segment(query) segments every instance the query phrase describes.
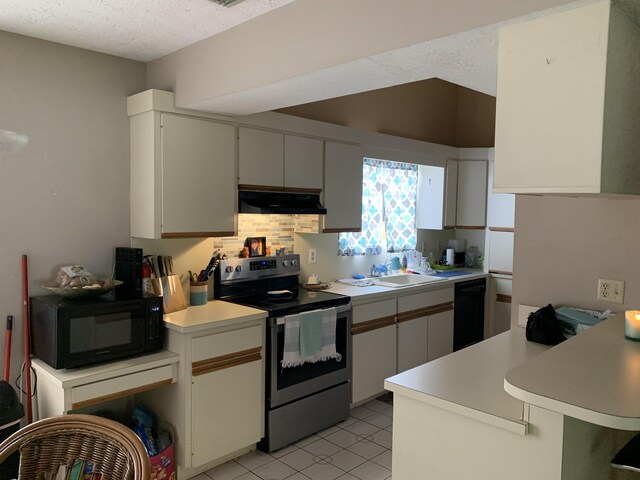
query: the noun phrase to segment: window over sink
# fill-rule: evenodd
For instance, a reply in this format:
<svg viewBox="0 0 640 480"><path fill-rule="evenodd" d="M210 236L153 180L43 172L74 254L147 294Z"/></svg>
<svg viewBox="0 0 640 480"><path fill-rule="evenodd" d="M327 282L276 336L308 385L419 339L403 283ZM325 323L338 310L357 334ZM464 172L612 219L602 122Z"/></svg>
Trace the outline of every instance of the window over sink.
<svg viewBox="0 0 640 480"><path fill-rule="evenodd" d="M381 159L365 158L363 162L362 225L362 231L357 233L340 233L338 239L339 255L344 256L364 255L415 249L416 245L416 207L418 176L418 165Z"/></svg>

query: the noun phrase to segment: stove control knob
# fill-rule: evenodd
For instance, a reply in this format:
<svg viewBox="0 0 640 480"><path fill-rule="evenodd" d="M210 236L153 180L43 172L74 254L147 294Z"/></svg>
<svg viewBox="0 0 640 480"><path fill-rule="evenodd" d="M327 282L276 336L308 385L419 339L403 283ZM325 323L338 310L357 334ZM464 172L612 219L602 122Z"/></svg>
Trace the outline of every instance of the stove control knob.
<svg viewBox="0 0 640 480"><path fill-rule="evenodd" d="M288 267L289 265L289 260L283 260L282 264L283 264L284 267Z"/></svg>
<svg viewBox="0 0 640 480"><path fill-rule="evenodd" d="M293 259L291 261L291 265L294 266L298 265L297 264L297 260Z"/></svg>
<svg viewBox="0 0 640 480"><path fill-rule="evenodd" d="M228 266L225 268L225 272L228 273L232 273L234 270L233 266Z"/></svg>
<svg viewBox="0 0 640 480"><path fill-rule="evenodd" d="M241 272L242 270L242 265L238 265L237 267L236 265L235 271L237 272Z"/></svg>

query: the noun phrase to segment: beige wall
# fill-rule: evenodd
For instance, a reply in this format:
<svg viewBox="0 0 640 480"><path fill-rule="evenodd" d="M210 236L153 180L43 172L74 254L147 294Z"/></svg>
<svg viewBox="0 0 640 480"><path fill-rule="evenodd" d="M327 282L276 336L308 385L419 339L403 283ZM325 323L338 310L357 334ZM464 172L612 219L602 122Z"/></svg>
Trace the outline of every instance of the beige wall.
<svg viewBox="0 0 640 480"><path fill-rule="evenodd" d="M440 144L461 147L493 147L495 119L495 98L439 79L431 79L382 89L276 110L282 113L374 132L382 133Z"/></svg>
<svg viewBox="0 0 640 480"><path fill-rule="evenodd" d="M0 266L3 278L0 290L0 321L3 329L5 315L13 314L17 322L14 334L12 370L16 373L22 360L20 255L27 254L29 259L30 294L44 294L39 285L55 277L58 266L77 263L102 276L111 275L114 247L129 244L129 136L125 97L145 89L145 66L141 63L0 31L0 127L29 135L29 143L14 156L0 159ZM2 341L0 351L5 351Z"/></svg>
<svg viewBox="0 0 640 480"><path fill-rule="evenodd" d="M550 303L556 306L568 305L601 310L609 308L616 312L622 312L626 309L640 309L640 279L637 254L640 235L640 198L634 196L627 199L581 198L518 195L516 202L516 228L514 252L514 273L512 313L512 323L517 324L517 304L544 305ZM625 281L624 305L596 300L598 278Z"/></svg>

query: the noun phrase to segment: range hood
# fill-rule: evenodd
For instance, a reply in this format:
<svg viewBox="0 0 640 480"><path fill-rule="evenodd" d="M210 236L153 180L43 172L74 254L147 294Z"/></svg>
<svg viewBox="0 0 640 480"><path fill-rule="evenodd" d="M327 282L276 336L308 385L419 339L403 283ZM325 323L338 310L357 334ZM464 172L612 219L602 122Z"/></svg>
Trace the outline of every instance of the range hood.
<svg viewBox="0 0 640 480"><path fill-rule="evenodd" d="M319 194L303 193L294 193L259 191L251 191L239 190L239 213L264 214L318 214L325 215L327 211L320 202Z"/></svg>

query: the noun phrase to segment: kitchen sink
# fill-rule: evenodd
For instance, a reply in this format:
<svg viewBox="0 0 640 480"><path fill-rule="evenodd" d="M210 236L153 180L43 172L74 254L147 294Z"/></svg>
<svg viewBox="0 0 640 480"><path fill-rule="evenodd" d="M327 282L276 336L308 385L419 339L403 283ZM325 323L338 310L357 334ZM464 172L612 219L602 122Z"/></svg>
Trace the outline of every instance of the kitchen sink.
<svg viewBox="0 0 640 480"><path fill-rule="evenodd" d="M444 279L436 276L411 274L399 274L395 275L391 275L373 279L376 285L381 286L395 288L419 284L433 282L444 281Z"/></svg>

